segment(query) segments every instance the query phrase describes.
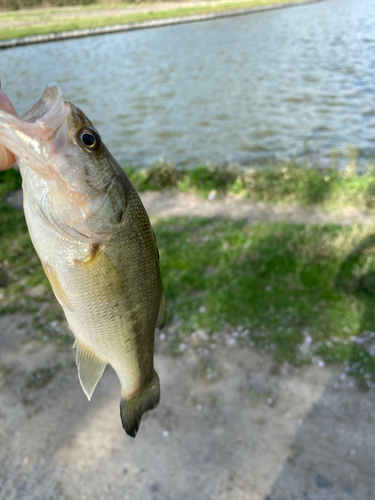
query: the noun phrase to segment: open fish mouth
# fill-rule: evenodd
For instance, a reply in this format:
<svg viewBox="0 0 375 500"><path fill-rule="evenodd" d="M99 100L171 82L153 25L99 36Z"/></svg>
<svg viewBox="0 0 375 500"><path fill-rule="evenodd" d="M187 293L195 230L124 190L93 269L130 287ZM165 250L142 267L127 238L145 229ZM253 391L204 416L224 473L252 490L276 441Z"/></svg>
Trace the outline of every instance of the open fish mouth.
<svg viewBox="0 0 375 500"><path fill-rule="evenodd" d="M53 84L47 86L38 102L24 115L20 118L0 108L0 143L14 153L17 159L26 160L29 166L35 170L41 173L46 170L53 154L57 152L61 153L62 139L61 134L57 133L69 114L69 107L64 100L62 92L59 86ZM58 149L56 146L56 141L50 141L51 137L60 135ZM66 132L63 134L66 142Z"/></svg>

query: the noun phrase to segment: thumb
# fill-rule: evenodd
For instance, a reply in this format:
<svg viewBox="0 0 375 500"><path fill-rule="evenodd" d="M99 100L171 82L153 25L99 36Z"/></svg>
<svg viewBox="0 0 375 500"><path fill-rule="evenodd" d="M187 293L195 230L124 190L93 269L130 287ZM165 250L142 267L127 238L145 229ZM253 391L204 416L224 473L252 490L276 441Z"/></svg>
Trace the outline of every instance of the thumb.
<svg viewBox="0 0 375 500"><path fill-rule="evenodd" d="M13 165L15 161L15 157L13 153L0 144L0 171L5 170L9 168ZM0 111L5 111L16 116L18 116L16 111L14 107L9 99L4 92L0 88Z"/></svg>

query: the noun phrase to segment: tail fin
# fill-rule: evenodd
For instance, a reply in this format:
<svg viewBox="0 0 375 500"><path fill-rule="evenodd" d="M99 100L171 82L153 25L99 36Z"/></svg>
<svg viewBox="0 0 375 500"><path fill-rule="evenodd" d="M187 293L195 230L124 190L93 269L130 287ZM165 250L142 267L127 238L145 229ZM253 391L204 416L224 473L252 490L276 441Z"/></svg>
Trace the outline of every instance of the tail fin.
<svg viewBox="0 0 375 500"><path fill-rule="evenodd" d="M148 387L139 395L127 400L123 397L121 398L120 405L120 412L123 428L128 435L132 437L136 437L141 421L142 416L144 412L156 408L160 399L160 387L158 374L154 371L154 378Z"/></svg>

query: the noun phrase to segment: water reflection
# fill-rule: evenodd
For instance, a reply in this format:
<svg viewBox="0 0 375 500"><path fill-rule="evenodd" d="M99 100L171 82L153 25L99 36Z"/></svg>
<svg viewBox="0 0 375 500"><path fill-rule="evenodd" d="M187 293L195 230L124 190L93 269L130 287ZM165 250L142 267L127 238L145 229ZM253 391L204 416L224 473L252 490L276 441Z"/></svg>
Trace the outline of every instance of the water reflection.
<svg viewBox="0 0 375 500"><path fill-rule="evenodd" d="M327 154L331 148L345 148L348 143L358 146L362 157L373 156L375 135L375 24L375 3L371 0L328 0L313 5L200 23L131 32L17 48L0 52L0 68L3 85L21 112L32 106L47 84L55 81L61 84L66 97L82 108L99 128L108 146L122 164L146 165L154 162L160 157L183 164L239 162L243 164L264 159L296 156L301 159L313 157L317 149Z"/></svg>

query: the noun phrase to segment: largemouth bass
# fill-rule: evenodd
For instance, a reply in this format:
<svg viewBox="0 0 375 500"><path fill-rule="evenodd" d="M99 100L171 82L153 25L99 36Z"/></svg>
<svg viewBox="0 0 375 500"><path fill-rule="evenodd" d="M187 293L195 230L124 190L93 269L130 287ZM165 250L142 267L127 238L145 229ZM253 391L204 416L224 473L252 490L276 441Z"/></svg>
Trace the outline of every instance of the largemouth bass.
<svg viewBox="0 0 375 500"><path fill-rule="evenodd" d="M61 88L50 84L32 109L21 118L0 109L0 142L15 154L23 178L24 210L27 224L31 238L56 297L63 309L70 328L75 337L76 359L80 382L89 400L108 363L113 367L121 383L120 415L125 432L134 438L137 433L143 413L156 407L160 397L159 379L153 361L155 328L163 328L166 315L166 304L159 269L159 256L155 237L147 213L133 185L103 143L97 130L80 109L64 99Z"/></svg>

